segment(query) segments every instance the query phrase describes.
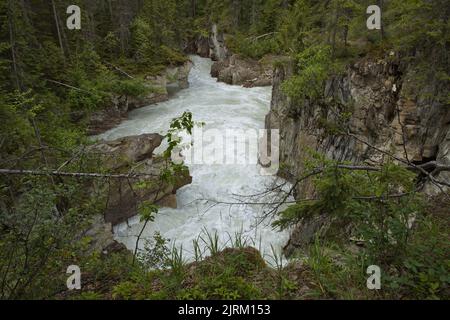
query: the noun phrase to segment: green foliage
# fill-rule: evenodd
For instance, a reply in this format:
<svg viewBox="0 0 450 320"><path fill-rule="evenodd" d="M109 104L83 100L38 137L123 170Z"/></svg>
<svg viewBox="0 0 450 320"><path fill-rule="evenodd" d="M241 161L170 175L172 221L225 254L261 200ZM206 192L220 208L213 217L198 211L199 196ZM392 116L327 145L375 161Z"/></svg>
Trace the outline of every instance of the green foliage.
<svg viewBox="0 0 450 320"><path fill-rule="evenodd" d="M384 164L378 171L352 170L348 168L340 168L338 163L326 160L321 156L315 155L307 166L312 172L314 168L323 168L313 179L317 197L313 200L300 200L282 212L274 225L284 229L301 221L305 223L319 219L325 222L316 233L316 242L307 249L306 262L310 271L308 277L314 278L317 285L311 294L316 297L325 297L336 298L340 297L355 298L369 297L364 286L365 268L369 265L379 265L383 271L383 291L377 294L383 297L397 298L401 297L438 299L448 295L449 276L448 267L449 260L445 248L448 235L448 219L426 207L422 195L416 192L415 175L402 167L391 163ZM360 243L360 248L356 250L346 239L352 239ZM435 206L446 208L449 203ZM348 288L352 288L353 292L348 292Z"/></svg>
<svg viewBox="0 0 450 320"><path fill-rule="evenodd" d="M206 280L199 285L191 289L182 292L179 297L181 299L191 299L196 296L201 291L203 296L207 299L224 300L243 300L256 299L261 296L259 290L253 286L241 277L233 277L226 273L222 276L204 279Z"/></svg>
<svg viewBox="0 0 450 320"><path fill-rule="evenodd" d="M71 264L77 263L86 249L86 245L82 239L77 238L80 229L88 227L92 217L103 209L101 204L94 202L102 199L89 199L84 188L76 184L54 184L46 178L27 179L25 184L19 186L22 196L18 198L15 206L2 207L0 214L0 220L2 224L2 232L0 238L0 266L4 279L0 287L0 292L3 299L23 298L34 299L52 296L65 282L64 269ZM0 198L3 203L8 202L11 192L15 192L16 184L7 183L2 189Z"/></svg>
<svg viewBox="0 0 450 320"><path fill-rule="evenodd" d="M30 118L28 103L30 98L26 98L30 93L21 93L16 91L17 92L0 94L0 120L3 124L0 128L0 134L3 140L2 151L5 154L10 154L16 152L23 152L28 141L33 138L33 131L32 126L29 120Z"/></svg>
<svg viewBox="0 0 450 320"><path fill-rule="evenodd" d="M185 111L180 117L176 118L171 121L170 128L165 136L168 142L168 146L166 150L165 150L163 154L166 159L169 159L176 148L180 146L182 140L179 134L186 131L191 136L194 126L202 126L204 123L199 123L192 121L192 112Z"/></svg>
<svg viewBox="0 0 450 320"><path fill-rule="evenodd" d="M219 3L206 3L213 19L226 34L226 42L232 52L256 59L268 54L285 55L295 58L297 63L296 74L284 84L283 88L286 94L296 99L302 105L304 99L316 99L322 95L324 90L324 80L341 69L341 65L346 65L357 57L367 55L384 58L391 50L399 54L403 61L407 62L409 71L416 69L407 81L409 87L404 90L411 92L413 100L419 92L421 98L439 101L444 104L448 104L449 98L448 92L450 68L448 61L448 47L450 43L448 11L441 9L448 7L446 0L387 0L382 2L382 30L368 30L366 26L366 7L375 4L369 1L342 0L320 1L306 0L284 1L275 0L265 1L244 1L234 2L230 0Z"/></svg>
<svg viewBox="0 0 450 320"><path fill-rule="evenodd" d="M445 46L450 40L447 28L449 21L448 13L444 10L448 5L447 1L439 0L430 1L420 0L407 0L403 1L397 0L392 0L389 5L389 9L386 15L387 24L386 22L387 29L392 35L392 41L400 48L405 49L421 48L431 46Z"/></svg>
<svg viewBox="0 0 450 320"><path fill-rule="evenodd" d="M448 266L449 260L447 247L448 231L448 219L437 215L433 212L428 212L426 216L416 222L417 227L411 235L410 242L402 254L390 261L389 265L382 267L381 290L375 291L367 290L366 285L367 276L366 271L367 266L378 262L368 258L364 248L357 249L353 247L338 245L333 241L323 241L317 240L310 246L304 259L307 270L305 275L314 285L306 297L310 298L359 299L448 299L450 275Z"/></svg>
<svg viewBox="0 0 450 320"><path fill-rule="evenodd" d="M143 4L140 14L134 20L131 26L131 31L132 55L135 62L143 66L162 65L170 64L177 65L188 61L180 51L181 41L187 38L186 29L184 25L189 19L183 15L183 3L178 1L173 0L165 1L147 0Z"/></svg>
<svg viewBox="0 0 450 320"><path fill-rule="evenodd" d="M390 0L383 3L383 31L368 31L365 26L367 1L340 0L322 1L304 0L232 1L130 0L125 7L115 1L98 5L78 0L83 9L83 32L69 32L63 27L58 35L52 8L46 1L0 1L0 162L2 167L14 169L55 169L64 163L67 171L105 171L91 156L75 157L81 145L88 144L83 121L89 113L110 106L113 95L139 97L152 91L139 76L129 80L112 65L139 75L159 73L168 65L177 65L187 61L182 49L198 35L208 36L211 22L217 22L220 30L225 31L227 44L233 52L257 59L269 54L293 56L296 63L295 75L282 86L285 93L301 102L321 100L326 78L341 71L341 66L357 55L384 55L386 50L394 50L405 63L415 64L405 81L413 99L419 90L424 92L420 98L448 102L449 67L448 62L449 28L447 2L443 0ZM115 254L105 257L89 251L93 240L80 234L105 209L104 189L82 181L54 177L2 176L0 182L0 298L43 299L56 297L64 288L67 265L78 263L95 284L107 282L115 298L152 299L250 299L271 297L296 298L297 290L304 285L286 272L280 257L276 257L276 276L267 270L261 256L246 252L247 241L239 234L229 241L240 250L223 252L219 248L219 236L207 231L193 243L198 265L186 265L182 248L168 247L168 241L157 234L138 255L138 263L133 266L131 254ZM423 200L415 191L414 178L410 172L388 163L378 172L349 171L337 168L336 163L319 161L326 169L314 180L318 198L311 201L300 201L280 214L276 226L285 228L302 220L325 215L330 216L330 225L319 234L331 242L318 242L309 249L307 276L314 287L313 297L348 298L374 297L365 291L365 267L371 263L381 264L385 271L382 297L448 299L449 274L448 243L448 218L424 209ZM160 184L175 184L178 176L186 174L186 166L169 162L170 155L182 144L176 133L183 131L191 132L195 124L190 113L186 112L179 118L173 120L167 136L169 146L165 154L166 165L157 182L140 181L136 188L158 188ZM140 217L147 222L153 221L159 209L151 200L139 204ZM93 287L73 298L86 299L108 298L110 293ZM356 254L347 248L342 236L343 231L351 233L346 236L359 240L363 245ZM71 1L55 1L59 24ZM339 128L322 118L321 125L331 134L339 133ZM202 262L204 245L212 256ZM270 288L264 287L258 277Z"/></svg>
<svg viewBox="0 0 450 320"><path fill-rule="evenodd" d="M75 300L91 300L89 301L96 300L103 300L103 296L97 292L87 291L88 292L83 292L78 296L76 296Z"/></svg>
<svg viewBox="0 0 450 320"><path fill-rule="evenodd" d="M289 96L298 101L305 99L316 100L322 97L325 83L331 74L338 71L337 65L332 60L332 52L330 46L318 46L316 47L310 47L297 55L297 74L287 80L283 83L282 90Z"/></svg>
<svg viewBox="0 0 450 320"><path fill-rule="evenodd" d="M367 276L365 267L367 267L366 262L363 257L347 249L341 247L332 242L327 242L316 239L313 244L309 247L304 261L306 268L305 277L310 280L313 285L310 292L307 293L306 298L318 299L322 298L331 299L372 299L377 298L377 292L367 290L366 284Z"/></svg>
<svg viewBox="0 0 450 320"><path fill-rule="evenodd" d="M152 201L144 201L139 204L138 212L139 212L141 222L144 221L154 221L155 217L155 214L157 214L159 209Z"/></svg>
<svg viewBox="0 0 450 320"><path fill-rule="evenodd" d="M144 95L150 92L152 90L146 86L141 80L131 79L128 80L121 80L114 82L111 91L120 95L123 95L133 97L139 97Z"/></svg>
<svg viewBox="0 0 450 320"><path fill-rule="evenodd" d="M421 196L415 192L414 179L414 174L399 166L392 164L386 164L378 171L367 172L342 169L330 162L325 162L325 168L323 172L315 177L314 182L317 192L317 200L301 201L280 214L280 218L276 221L274 225L284 228L301 220L325 214L331 218L331 225L327 233L337 233L337 238L342 236L341 230L343 225L351 225L354 237L365 241L370 258L381 263L387 263L404 252L410 233L409 221L419 218L421 211ZM401 196L395 196L400 193L404 194Z"/></svg>
<svg viewBox="0 0 450 320"><path fill-rule="evenodd" d="M277 38L270 34L262 38L253 37L249 37L243 34L237 33L239 34L234 35L231 37L227 38L227 45L229 49L233 52L238 53L246 57L249 57L255 59L259 59L268 54L276 54L281 52L280 45Z"/></svg>
<svg viewBox="0 0 450 320"><path fill-rule="evenodd" d="M229 249L213 255L197 265L188 267L182 257L182 250L173 247L169 251L168 247L159 254L168 260L163 264L159 266L163 269L148 271L143 268L139 274L134 275L131 279L117 285L114 289L114 297L124 299L179 299L183 300L198 299L222 299L226 300L245 299L257 299L262 297L260 289L248 281L248 277L263 268L264 264L261 257L254 257L255 253L248 248L239 250ZM190 282L185 281L189 271Z"/></svg>
<svg viewBox="0 0 450 320"><path fill-rule="evenodd" d="M145 249L138 253L139 259L144 266L154 269L159 269L163 268L168 267L171 251L168 246L169 240L162 237L159 233L155 233L153 237L153 241L146 241L144 248Z"/></svg>
<svg viewBox="0 0 450 320"><path fill-rule="evenodd" d="M388 288L393 295L399 295L407 297L414 297L420 299L448 299L449 295L450 281L450 260L447 245L449 235L448 220L443 216L436 215L436 212L429 212L428 214L417 221L417 228L411 236L410 244L405 248L405 252L396 262L392 271L385 279ZM442 203L446 207L449 203Z"/></svg>

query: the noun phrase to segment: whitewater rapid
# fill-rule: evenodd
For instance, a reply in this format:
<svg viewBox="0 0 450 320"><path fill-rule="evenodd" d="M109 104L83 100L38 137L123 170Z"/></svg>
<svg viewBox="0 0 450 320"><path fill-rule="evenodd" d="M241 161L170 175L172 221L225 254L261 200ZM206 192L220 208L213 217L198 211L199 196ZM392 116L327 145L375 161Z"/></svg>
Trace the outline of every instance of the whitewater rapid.
<svg viewBox="0 0 450 320"><path fill-rule="evenodd" d="M149 224L143 234L143 238L150 240L157 231L165 238L170 239L171 243L183 248L183 256L188 260L193 260L193 248L192 241L202 235L204 239L206 231L212 234L217 232L222 247L231 246L231 240L238 232L251 245L260 250L266 260L270 261L273 247L279 252L288 239L288 233L275 230L270 225L271 220L267 219L261 222L261 216L271 208L260 204L280 196L270 193L251 198L243 198L238 195L254 195L283 182L280 178L260 174L260 166L255 164L210 165L202 164L188 164L193 181L177 191L177 209L161 208L154 222ZM180 116L185 111L192 112L194 120L205 123L204 129L217 129L222 132L228 129L264 129L264 117L269 111L271 95L271 87L247 88L220 83L210 76L211 60L192 55L193 67L189 76L190 88L179 91L169 101L134 110L129 115L129 119L117 127L103 134L100 138L111 140L126 136L148 133L158 133L165 135L172 119ZM143 227L137 216L113 228L116 240L126 245L130 250L134 250L137 235ZM251 202L256 204L238 205L223 204L219 202L238 203L242 201ZM140 240L140 248L144 248L145 240ZM163 146L155 151L162 152ZM199 245L206 246L201 240Z"/></svg>

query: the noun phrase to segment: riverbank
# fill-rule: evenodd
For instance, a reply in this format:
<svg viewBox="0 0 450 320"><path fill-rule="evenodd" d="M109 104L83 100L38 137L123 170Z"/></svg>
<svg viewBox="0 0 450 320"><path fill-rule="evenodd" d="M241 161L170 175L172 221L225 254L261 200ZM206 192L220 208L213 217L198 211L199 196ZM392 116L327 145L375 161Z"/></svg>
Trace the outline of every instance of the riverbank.
<svg viewBox="0 0 450 320"><path fill-rule="evenodd" d="M104 109L93 112L89 117L87 131L89 135L98 135L115 127L128 118L128 113L135 109L141 108L145 106L157 104L168 100L170 95L189 86L188 76L192 67L192 62L188 60L179 66L169 66L163 71L156 75L140 75L139 77L146 89L146 93L136 96L124 94L120 96L116 94L112 96L110 105ZM128 78L135 80L135 78L127 73Z"/></svg>
<svg viewBox="0 0 450 320"><path fill-rule="evenodd" d="M275 176L261 176L257 164L245 164L245 153L238 154L236 159L244 164L214 165L215 150L212 141L204 141L210 153L204 153L202 158L206 164L187 164L193 179L191 184L180 189L177 193L178 205L177 209L163 208L153 223L144 230L144 238L151 240L157 230L164 238L171 239L171 245L184 246L186 259L193 259L194 255L192 243L204 229L213 235L217 232L221 246L229 241L229 237L240 232L252 246L261 248L263 256L271 254L271 245L280 250L287 240L287 233L279 233L270 227L270 220L260 221L264 211L262 206L245 204L244 198L242 205L227 205L228 202L236 202L236 195L245 196L261 192L261 190L281 181ZM205 123L204 129L225 132L229 129L259 130L264 128L264 118L269 109L271 94L271 87L247 88L232 86L218 82L210 76L211 60L195 56L190 58L195 62L189 78L190 88L178 92L169 101L131 111L129 119L99 137L108 140L131 135L137 135L150 132L165 135L171 120L187 110L191 111L195 121ZM136 217L115 228L116 239L130 248L134 248L135 238L143 226ZM261 203L275 195L269 193L259 199ZM227 146L223 151L235 150L236 146ZM247 142L247 147L254 149L258 147ZM158 148L155 153L162 152Z"/></svg>

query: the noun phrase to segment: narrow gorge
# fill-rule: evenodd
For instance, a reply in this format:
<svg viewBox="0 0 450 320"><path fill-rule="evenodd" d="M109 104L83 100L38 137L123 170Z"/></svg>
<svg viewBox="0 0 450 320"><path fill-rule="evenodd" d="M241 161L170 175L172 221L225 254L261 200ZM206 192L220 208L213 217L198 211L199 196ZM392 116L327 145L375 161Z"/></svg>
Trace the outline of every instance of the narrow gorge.
<svg viewBox="0 0 450 320"><path fill-rule="evenodd" d="M261 176L257 164L246 164L246 153L239 153L237 142L226 141L223 152L230 156L236 153L237 157L234 164L214 164L215 157L214 152L208 154L204 153L200 164L189 164L189 171L192 176L192 182L176 192L177 200L173 209L164 208L153 223L144 231L142 245L145 246L145 238L151 240L155 232L159 232L164 238L171 239L177 247L183 247L187 259L193 260L192 241L200 237L206 237L206 233L217 234L220 238L220 248L230 245L235 235L239 234L247 244L260 249L269 262L272 245L278 252L287 240L287 234L278 232L270 226L271 218L261 222L264 212L264 206L247 204L243 197L260 193L278 182L278 178L271 176ZM174 94L168 101L135 110L129 114L128 120L99 136L100 139L113 140L124 137L153 133L165 135L172 119L177 117L187 110L193 113L195 121L204 122L204 130L213 129L222 132L232 129L246 130L251 129L260 129L264 127L264 117L270 109L271 87L246 88L220 83L210 76L212 61L207 58L190 56L193 66L189 78L189 87ZM126 245L130 250L134 249L137 237L142 227L138 215L130 220L115 226L115 238ZM269 192L265 195L258 197L258 202L270 204L270 200L277 195ZM219 141L204 141L203 148L207 149L209 144ZM164 145L154 151L157 155L164 150ZM256 148L246 140L246 148ZM207 252L206 248L207 243L202 243L201 250ZM241 197L242 205L237 201Z"/></svg>
<svg viewBox="0 0 450 320"><path fill-rule="evenodd" d="M0 300L146 300L155 311L167 305L150 303L155 300L223 300L252 301L238 309L229 307L227 317L271 313L252 302L263 299L269 308L273 300L449 300L450 294L449 234L450 230L450 14L448 0L241 0L76 0L0 0L0 241ZM213 315L220 309L190 308L186 302L177 315ZM296 302L288 304L296 313L302 306ZM166 308L167 315L177 314L175 308Z"/></svg>

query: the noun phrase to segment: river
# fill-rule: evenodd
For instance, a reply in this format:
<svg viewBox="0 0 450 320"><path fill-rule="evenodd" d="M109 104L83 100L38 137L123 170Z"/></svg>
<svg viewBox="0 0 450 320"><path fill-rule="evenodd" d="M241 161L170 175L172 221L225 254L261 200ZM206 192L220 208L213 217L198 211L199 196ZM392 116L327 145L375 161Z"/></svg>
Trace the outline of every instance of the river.
<svg viewBox="0 0 450 320"><path fill-rule="evenodd" d="M144 238L151 239L155 232L159 232L163 237L168 239L178 247L183 246L183 256L188 260L193 260L193 249L192 240L198 239L199 235L206 239L205 233L218 234L222 248L231 245L231 240L237 233L247 244L258 248L268 262L272 259L272 248L279 252L288 239L288 233L272 229L269 218L261 222L260 218L269 208L260 204L279 195L269 193L253 198L242 198L237 195L251 195L259 193L274 185L284 183L281 179L274 176L260 174L260 167L256 164L187 164L193 179L192 184L185 186L177 191L177 209L161 208L155 221L149 224L143 234ZM110 131L105 133L100 137L108 140L126 136L153 133L166 134L172 119L179 116L185 111L192 112L194 120L204 122L204 130L213 128L223 132L227 129L264 129L264 116L270 111L271 87L246 88L220 83L210 76L211 60L192 55L194 65L189 76L190 87L174 94L169 101L134 110L129 115L129 119ZM142 227L138 218L134 217L114 228L115 238L133 251L137 236ZM253 203L248 205L224 204L219 202L237 203L242 201ZM144 247L145 241L140 241L140 247ZM199 241L200 245L206 248L205 244ZM155 151L161 151L162 147Z"/></svg>

